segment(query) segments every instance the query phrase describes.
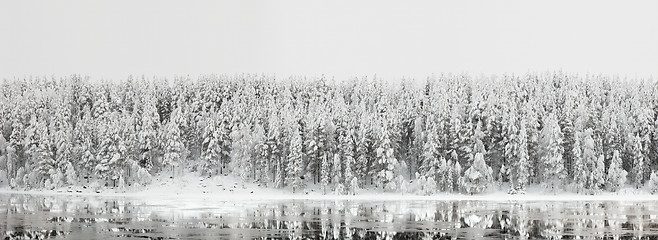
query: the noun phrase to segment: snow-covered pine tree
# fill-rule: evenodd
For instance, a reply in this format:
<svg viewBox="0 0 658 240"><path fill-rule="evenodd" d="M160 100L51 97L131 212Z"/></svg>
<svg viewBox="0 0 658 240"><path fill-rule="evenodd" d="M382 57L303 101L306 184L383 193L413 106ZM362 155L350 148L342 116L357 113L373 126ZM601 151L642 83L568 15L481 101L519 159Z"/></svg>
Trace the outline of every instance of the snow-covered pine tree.
<svg viewBox="0 0 658 240"><path fill-rule="evenodd" d="M619 151L615 150L609 166L607 178L607 182L608 190L615 192L622 188L626 182L627 171L622 168L622 160Z"/></svg>
<svg viewBox="0 0 658 240"><path fill-rule="evenodd" d="M521 121L519 129L517 150L516 157L519 160L515 163L513 171L516 179L515 184L516 184L515 189L518 191L525 192L526 187L529 182L530 172L530 162L528 151L528 142L527 144L528 137L526 129L526 125L525 121Z"/></svg>
<svg viewBox="0 0 658 240"><path fill-rule="evenodd" d="M541 151L540 140L541 136L539 120L537 113L533 106L537 103L533 102L528 102L523 105L523 109L525 125L527 129L528 139L527 146L528 144L528 150L529 162L528 167L529 175L528 182L531 183L531 182L540 183L540 179L543 178L540 169L542 167L541 156L542 158Z"/></svg>
<svg viewBox="0 0 658 240"><path fill-rule="evenodd" d="M474 154L473 161L470 167L465 171L461 181L466 193L470 194L479 193L485 191L493 179L492 177L493 171L486 162L484 158L486 150L482 141L484 134L481 130L481 122L478 122L474 135L474 148L473 146Z"/></svg>
<svg viewBox="0 0 658 240"><path fill-rule="evenodd" d="M544 125L542 129L541 136L540 145L542 153L541 159L544 183L543 184L545 188L554 192L561 188L566 175L564 168L562 155L564 150L562 144L562 133L556 117L554 113L549 113L543 120Z"/></svg>
<svg viewBox="0 0 658 240"><path fill-rule="evenodd" d="M518 153L521 147L520 142L521 141L517 125L517 120L515 114L509 114L508 118L505 122L505 135L503 140L505 143L504 152L505 160L501 167L501 171L499 173L500 178L499 181L503 182L504 179L509 179L509 185L510 191L516 187L514 183L516 181L512 177L512 164L519 162Z"/></svg>
<svg viewBox="0 0 658 240"><path fill-rule="evenodd" d="M304 172L302 166L303 162L302 139L301 135L297 127L294 127L291 138L289 153L287 161L286 172L287 177L286 181L292 186L293 193L299 191L303 191L305 187L304 176Z"/></svg>
<svg viewBox="0 0 658 240"><path fill-rule="evenodd" d="M322 180L320 179L321 163L324 157L323 149L324 119L321 114L309 114L306 119L305 140L305 154L306 158L305 169L306 172L311 174L313 179L313 184L317 183Z"/></svg>
<svg viewBox="0 0 658 240"><path fill-rule="evenodd" d="M339 195L344 193L345 189L343 182L342 175L343 171L342 167L340 154L336 153L333 158L333 169L332 174L333 172L332 182L334 185L334 192Z"/></svg>
<svg viewBox="0 0 658 240"><path fill-rule="evenodd" d="M420 174L426 176L426 178L431 176L436 180L437 169L438 165L436 165L438 162L439 152L437 141L434 125L429 125L426 131L425 142L422 149L421 158Z"/></svg>
<svg viewBox="0 0 658 240"><path fill-rule="evenodd" d="M346 188L346 193L351 195L355 194L358 187L358 183L352 169L354 165L354 146L352 138L353 136L353 131L349 130L344 133L345 134L340 135L340 139L339 139L341 150L342 155L344 163L345 174L344 175L344 185ZM357 185L352 185L352 180L356 180L354 181Z"/></svg>
<svg viewBox="0 0 658 240"><path fill-rule="evenodd" d="M322 157L320 168L320 178L321 178L320 182L320 186L322 190L322 195L326 195L327 192L327 188L329 188L329 177L330 179L329 172L329 168L330 168L328 159L326 157Z"/></svg>
<svg viewBox="0 0 658 240"><path fill-rule="evenodd" d="M111 180L111 186L116 187L116 181L120 176L122 172L122 169L125 156L122 154L126 151L124 142L120 134L120 128L125 126L122 126L119 121L119 117L117 112L107 113L107 122L99 126L99 139L100 143L97 152L96 158L98 163L93 170L101 176L104 176L109 184Z"/></svg>
<svg viewBox="0 0 658 240"><path fill-rule="evenodd" d="M452 166L449 166L448 163L444 157L440 157L439 164L438 162L437 180L436 178L437 184L437 190L440 191L444 192L448 192L451 190L452 186Z"/></svg>
<svg viewBox="0 0 658 240"><path fill-rule="evenodd" d="M74 184L76 179L75 171L71 163L72 147L73 146L71 138L72 131L69 122L71 118L70 109L62 102L58 102L56 107L54 119L51 123L51 129L54 131L53 142L56 148L55 154L55 159L57 167L65 176L66 183L70 184Z"/></svg>
<svg viewBox="0 0 658 240"><path fill-rule="evenodd" d="M605 159L603 154L602 154L596 159L595 168L592 175L594 185L593 189L592 194L598 194L602 190L605 185L605 162L604 164Z"/></svg>
<svg viewBox="0 0 658 240"><path fill-rule="evenodd" d="M357 176L360 184L364 186L368 184L372 180L371 169L371 153L370 149L372 146L373 139L372 141L370 131L371 125L363 119L361 124L360 124L356 135L357 139L356 143L356 147L355 176Z"/></svg>
<svg viewBox="0 0 658 240"><path fill-rule="evenodd" d="M159 127L160 122L156 106L156 102L150 91L146 93L145 92L142 100L143 106L139 128L137 134L138 150L141 154L139 164L140 166L148 171L151 171L154 164L154 160L156 156L157 140L157 130Z"/></svg>
<svg viewBox="0 0 658 240"><path fill-rule="evenodd" d="M171 167L172 173L172 177L175 177L176 169L177 166L181 165L183 160L183 156L185 149L181 136L180 129L178 123L178 118L181 113L179 109L175 109L171 114L168 123L164 126L165 130L163 137L164 147L163 165Z"/></svg>
<svg viewBox="0 0 658 240"><path fill-rule="evenodd" d="M394 150L392 147L389 137L389 133L385 123L382 123L382 125L380 128L378 146L376 150L378 161L379 166L381 167L379 172L377 175L377 185L386 191L394 191L398 190L397 183L393 180L396 178L395 169L398 164L397 160L394 155Z"/></svg>
<svg viewBox="0 0 658 240"><path fill-rule="evenodd" d="M629 136L631 142L632 164L632 168L633 176L632 181L635 187L639 188L643 185L644 179L643 174L645 170L644 157L642 153L642 148L641 139L638 134L634 136Z"/></svg>
<svg viewBox="0 0 658 240"><path fill-rule="evenodd" d="M232 143L231 160L232 172L240 177L243 187L245 187L245 183L247 182L251 175L254 167L252 159L254 155L253 148L254 150L254 144L252 140L250 127L248 123L243 123L235 126L231 134Z"/></svg>
<svg viewBox="0 0 658 240"><path fill-rule="evenodd" d="M219 120L216 113L212 109L211 112L205 119L204 123L205 125L202 132L203 138L202 144L203 148L202 158L204 159L204 165L202 169L202 172L211 176L217 173L218 169L221 151L220 141L219 138L220 132L218 129L218 122Z"/></svg>
<svg viewBox="0 0 658 240"><path fill-rule="evenodd" d="M593 134L592 129L586 129L583 138L583 144L582 148L583 150L582 155L585 166L584 173L586 173L586 183L585 188L592 192L597 192L600 188L599 181L603 176L603 172L597 172L597 161L598 163L597 155L595 151L595 144L592 135Z"/></svg>
<svg viewBox="0 0 658 240"><path fill-rule="evenodd" d="M281 122L278 115L272 113L268 119L268 127L269 129L266 143L268 146L268 164L270 164L273 171L273 179L274 187L278 188L282 188L285 184L285 173L284 158L282 157L285 152L282 148L283 144L282 141Z"/></svg>
<svg viewBox="0 0 658 240"><path fill-rule="evenodd" d="M463 187L462 186L461 180L462 176L462 168L458 160L457 154L454 152L452 152L452 156L453 160L450 162L454 162L453 179L453 191L456 192L460 192Z"/></svg>
<svg viewBox="0 0 658 240"><path fill-rule="evenodd" d="M94 168L97 164L94 144L92 142L92 137L97 136L95 127L91 121L91 114L87 106L83 111L84 115L77 123L73 131L73 144L72 155L78 170L78 177L82 177L87 179L88 184Z"/></svg>
<svg viewBox="0 0 658 240"><path fill-rule="evenodd" d="M58 186L60 179L57 179L57 167L56 162L54 158L52 143L51 143L48 129L44 122L40 121L37 126L38 132L38 145L35 152L33 152L34 156L37 157L36 166L36 171L41 175L41 179L45 180L45 187L51 189ZM38 179L35 180L40 181L30 183L40 187L42 182ZM53 182L53 177L58 182Z"/></svg>
<svg viewBox="0 0 658 240"><path fill-rule="evenodd" d="M576 130L573 135L574 137L574 142L572 146L572 152L571 156L573 160L573 169L574 167L573 181L576 192L581 193L586 189L587 180L588 174L588 169L586 169L586 164L583 157L581 144L582 138L582 133L578 130Z"/></svg>
<svg viewBox="0 0 658 240"><path fill-rule="evenodd" d="M461 181L464 189L469 194L480 193L486 190L488 186L492 180L492 176L493 170L486 163L484 159L484 154L476 151L473 164L465 171Z"/></svg>
<svg viewBox="0 0 658 240"><path fill-rule="evenodd" d="M255 179L262 184L265 185L270 182L269 171L270 171L268 163L269 152L268 145L266 140L265 130L261 124L256 124L253 131L251 136L254 149L253 150L253 163L254 169L252 173Z"/></svg>

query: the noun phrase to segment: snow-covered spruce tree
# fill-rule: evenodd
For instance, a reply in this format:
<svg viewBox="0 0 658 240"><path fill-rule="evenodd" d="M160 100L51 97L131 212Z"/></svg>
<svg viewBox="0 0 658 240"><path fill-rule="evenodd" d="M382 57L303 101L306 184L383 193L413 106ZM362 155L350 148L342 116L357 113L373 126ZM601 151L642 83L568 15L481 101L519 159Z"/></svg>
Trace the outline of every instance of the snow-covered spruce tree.
<svg viewBox="0 0 658 240"><path fill-rule="evenodd" d="M120 125L119 117L117 112L107 113L107 122L99 127L100 144L98 148L96 159L98 160L98 164L95 167L95 171L106 180L107 185L115 187L117 186L117 181L123 172L126 148L124 140L120 134L120 128L125 126Z"/></svg>
<svg viewBox="0 0 658 240"><path fill-rule="evenodd" d="M352 138L354 132L349 130L342 135L341 134L339 139L341 147L341 151L343 159L345 172L344 177L344 186L346 189L346 193L350 195L354 195L358 188L358 180L354 174L352 169L354 165L354 144ZM352 182L357 183L356 185L353 185Z"/></svg>
<svg viewBox="0 0 658 240"><path fill-rule="evenodd" d="M516 187L514 183L515 181L512 176L514 174L512 164L519 162L517 158L520 147L521 149L516 116L513 111L510 115L503 118L507 118L504 125L504 132L503 142L505 143L504 150L504 161L499 172L499 178L498 180L502 183L505 179L509 179L509 190L514 192Z"/></svg>
<svg viewBox="0 0 658 240"><path fill-rule="evenodd" d="M334 193L339 194L343 194L345 190L345 186L343 184L342 174L343 170L342 167L340 154L336 153L333 158L333 170L331 175L333 176L332 178L332 182L334 185Z"/></svg>
<svg viewBox="0 0 658 240"><path fill-rule="evenodd" d="M355 176L359 176L358 180L360 185L364 186L372 182L372 166L371 162L373 161L371 148L373 147L373 140L370 131L371 125L367 118L366 120L362 120L361 124L359 126L356 136L356 147Z"/></svg>
<svg viewBox="0 0 658 240"><path fill-rule="evenodd" d="M644 180L643 174L645 170L644 156L642 153L642 148L640 136L636 135L637 136L629 136L630 140L631 147L632 161L632 173L633 171L632 177L633 183L636 188L640 188L643 184Z"/></svg>
<svg viewBox="0 0 658 240"><path fill-rule="evenodd" d="M302 139L301 135L296 126L292 133L289 152L286 169L287 175L286 182L292 186L293 193L299 191L303 191L305 187L304 176L304 172L302 166L303 162Z"/></svg>
<svg viewBox="0 0 658 240"><path fill-rule="evenodd" d="M232 140L231 163L232 172L240 177L243 188L250 177L254 167L252 163L254 145L252 141L250 127L248 123L243 123L234 127L234 128L230 136Z"/></svg>
<svg viewBox="0 0 658 240"><path fill-rule="evenodd" d="M542 167L541 156L542 158L541 151L540 140L541 136L539 120L537 113L534 108L535 102L531 101L523 105L523 109L525 125L527 129L528 139L527 146L528 144L528 151L529 161L528 168L529 174L528 183L540 183L540 179L543 178L540 168Z"/></svg>
<svg viewBox="0 0 658 240"><path fill-rule="evenodd" d="M516 181L516 190L519 191L525 192L526 187L529 182L530 173L528 147L527 141L528 137L526 129L526 125L525 121L521 121L519 129L517 150L517 154L516 156L518 160L514 166L514 173Z"/></svg>
<svg viewBox="0 0 658 240"><path fill-rule="evenodd" d="M491 167L489 167L485 161L484 156L486 152L482 140L483 134L480 127L481 125L479 122L474 135L474 153L473 162L469 168L465 171L461 181L465 192L469 194L480 193L486 190L493 179L492 175L493 171Z"/></svg>
<svg viewBox="0 0 658 240"><path fill-rule="evenodd" d="M38 139L38 144L37 148L32 152L36 158L36 168L37 172L41 175L40 178L44 180L44 186L47 188L52 189L58 186L61 179L57 179L62 175L60 174L56 174L60 171L57 168L56 163L52 149L52 145L48 131L47 127L44 123L40 122L37 126L38 132L39 130L37 141ZM33 182L30 184L35 184L34 186L42 187L39 179L32 179L40 182ZM56 182L53 182L53 178Z"/></svg>
<svg viewBox="0 0 658 240"><path fill-rule="evenodd" d="M313 183L317 183L321 181L320 177L321 163L325 157L324 148L324 120L322 114L309 114L306 118L304 134L306 162L305 163L305 171L311 174L311 178L313 179Z"/></svg>
<svg viewBox="0 0 658 240"><path fill-rule="evenodd" d="M473 164L465 171L461 181L466 193L471 194L480 193L486 190L492 179L492 175L493 171L485 162L483 153L477 152L475 155Z"/></svg>
<svg viewBox="0 0 658 240"><path fill-rule="evenodd" d="M376 150L377 155L378 163L381 167L377 176L377 186L380 187L386 191L394 191L398 190L397 183L393 180L396 178L395 169L398 164L398 162L394 155L394 150L391 145L389 134L386 124L382 124L379 135L378 146Z"/></svg>
<svg viewBox="0 0 658 240"><path fill-rule="evenodd" d="M273 179L274 187L279 188L284 187L285 183L285 160L283 157L284 152L285 154L285 149L282 148L284 145L282 141L283 139L283 135L281 129L281 122L279 118L276 114L271 114L268 120L268 125L269 129L267 139L267 143L269 152L268 163L273 165Z"/></svg>
<svg viewBox="0 0 658 240"><path fill-rule="evenodd" d="M592 192L594 194L601 192L601 191L605 185L605 177L606 179L605 170L605 159L603 154L601 154L596 160L595 169L593 175L593 182L595 187Z"/></svg>
<svg viewBox="0 0 658 240"><path fill-rule="evenodd" d="M79 176L87 179L86 183L90 183L90 179L96 165L98 164L96 160L96 147L93 143L94 138L98 138L96 127L92 122L91 113L88 107L85 107L82 119L78 121L74 130L74 142L72 152L74 159L78 159L76 164Z"/></svg>
<svg viewBox="0 0 658 240"><path fill-rule="evenodd" d="M540 149L541 147L541 161L543 176L543 184L545 188L554 192L561 188L566 175L564 168L562 155L564 150L562 144L562 134L556 117L554 113L549 113L543 120L544 125L541 132Z"/></svg>
<svg viewBox="0 0 658 240"><path fill-rule="evenodd" d="M607 182L608 190L614 192L618 191L622 187L623 187L626 181L627 173L622 167L622 162L619 151L615 150L609 166L607 178Z"/></svg>
<svg viewBox="0 0 658 240"><path fill-rule="evenodd" d="M326 196L328 186L329 184L329 177L330 179L329 172L329 162L327 158L326 157L322 157L320 168L321 173L320 174L321 179L320 182L320 186L322 190L322 194Z"/></svg>
<svg viewBox="0 0 658 240"><path fill-rule="evenodd" d="M266 140L265 130L261 124L256 124L253 131L251 136L252 140L253 148L253 161L254 169L252 173L255 179L260 183L264 185L268 184L270 180L269 173L270 171L268 162L269 154L268 144L267 144Z"/></svg>
<svg viewBox="0 0 658 240"><path fill-rule="evenodd" d="M452 191L455 192L460 192L462 188L461 177L462 179L462 168L457 158L457 154L453 151L452 156L453 160L449 162L454 163L453 174L453 187Z"/></svg>
<svg viewBox="0 0 658 240"><path fill-rule="evenodd" d="M156 155L157 141L157 131L160 123L155 100L150 91L147 91L143 97L142 101L143 107L140 124L137 133L138 150L141 154L139 164L140 166L148 171L151 171L153 167Z"/></svg>
<svg viewBox="0 0 658 240"><path fill-rule="evenodd" d="M583 143L582 150L583 148L583 153L582 157L585 164L585 168L583 170L586 175L585 188L591 193L595 193L599 191L602 186L604 177L602 162L599 165L599 160L595 151L595 145L594 140L592 137L593 134L592 129L587 129L584 134L583 139Z"/></svg>
<svg viewBox="0 0 658 240"><path fill-rule="evenodd" d="M64 105L66 103L59 102L55 112L54 121L51 122L51 127L54 131L53 142L56 148L55 157L57 171L62 172L64 176L64 179L52 179L53 182L58 181L62 183L66 182L66 183L71 185L76 183L76 172L71 162L72 158L72 130L69 121L71 117L70 111L68 107Z"/></svg>
<svg viewBox="0 0 658 240"><path fill-rule="evenodd" d="M424 175L427 178L431 177L436 180L438 180L437 174L439 165L438 164L439 151L436 136L435 128L431 124L426 131L426 139L422 149L421 158L420 174Z"/></svg>
<svg viewBox="0 0 658 240"><path fill-rule="evenodd" d="M175 177L176 167L180 166L183 160L184 150L185 152L185 147L181 137L180 130L178 123L178 118L181 113L179 109L175 109L171 114L168 122L164 127L165 132L163 136L164 148L163 164L166 166L171 167L172 177Z"/></svg>
<svg viewBox="0 0 658 240"><path fill-rule="evenodd" d="M220 133L218 126L218 115L211 110L211 114L205 118L205 126L203 132L203 149L202 158L204 159L204 163L203 172L211 176L212 176L218 172L219 162L221 156Z"/></svg>
<svg viewBox="0 0 658 240"><path fill-rule="evenodd" d="M579 131L575 131L574 136L574 143L572 146L572 154L571 154L573 161L574 172L573 177L573 181L576 192L581 193L585 190L587 182L588 169L586 169L586 164L583 158L582 153L581 141L582 137L582 133Z"/></svg>
<svg viewBox="0 0 658 240"><path fill-rule="evenodd" d="M437 174L437 191L448 192L451 190L452 184L452 166L448 165L448 163L444 157L440 157L437 169L438 169Z"/></svg>

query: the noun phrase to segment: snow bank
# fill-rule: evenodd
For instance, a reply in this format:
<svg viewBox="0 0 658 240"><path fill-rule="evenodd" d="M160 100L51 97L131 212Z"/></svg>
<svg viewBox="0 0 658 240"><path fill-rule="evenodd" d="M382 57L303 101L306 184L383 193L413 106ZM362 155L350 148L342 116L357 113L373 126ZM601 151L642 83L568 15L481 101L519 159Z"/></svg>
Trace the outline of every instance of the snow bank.
<svg viewBox="0 0 658 240"><path fill-rule="evenodd" d="M161 175L154 178L153 185L120 189L107 188L99 190L81 187L70 187L51 190L35 190L23 191L4 188L0 189L0 194L68 195L135 198L150 201L176 201L181 204L188 202L260 200L333 200L376 201L434 200L443 201L465 201L469 200L484 201L647 201L658 200L657 196L651 195L646 189L635 189L627 186L616 192L606 192L596 195L585 195L569 192L562 192L554 193L546 191L538 185L528 186L526 194L507 195L505 187L474 195L470 195L450 193L440 193L428 196L387 192L371 189L361 189L357 195L338 195L331 193L324 196L318 186L309 186L304 193L292 193L290 189L273 189L253 183L241 184L239 178L231 175L208 178L200 176L194 173L189 173L174 179L169 178Z"/></svg>

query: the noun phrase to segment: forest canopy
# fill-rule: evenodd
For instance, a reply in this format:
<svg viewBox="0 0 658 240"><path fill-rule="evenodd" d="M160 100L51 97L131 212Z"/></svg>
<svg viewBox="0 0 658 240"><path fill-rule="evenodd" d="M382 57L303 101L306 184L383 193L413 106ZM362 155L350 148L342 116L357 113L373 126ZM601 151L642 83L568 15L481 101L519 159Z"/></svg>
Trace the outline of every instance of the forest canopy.
<svg viewBox="0 0 658 240"><path fill-rule="evenodd" d="M507 184L511 192L524 191L529 184L538 184L552 191L568 190L583 193L618 190L628 182L638 188L644 186L658 167L658 85L651 80L627 79L602 75L576 75L554 72L552 73L477 77L447 74L430 77L425 81L398 81L394 83L367 78L338 81L321 77L276 79L271 76L249 75L210 75L197 78L151 79L130 77L122 81L96 81L76 75L59 79L39 78L4 80L0 96L0 179L4 185L19 189L52 188L98 181L113 186L149 184L152 175L168 173L175 179L177 174L190 171L207 176L234 174L246 182L255 182L273 188L288 188L295 192L303 191L309 184L318 184L326 191L353 194L361 188L377 188L386 191L431 194L438 192L480 193L493 183Z"/></svg>

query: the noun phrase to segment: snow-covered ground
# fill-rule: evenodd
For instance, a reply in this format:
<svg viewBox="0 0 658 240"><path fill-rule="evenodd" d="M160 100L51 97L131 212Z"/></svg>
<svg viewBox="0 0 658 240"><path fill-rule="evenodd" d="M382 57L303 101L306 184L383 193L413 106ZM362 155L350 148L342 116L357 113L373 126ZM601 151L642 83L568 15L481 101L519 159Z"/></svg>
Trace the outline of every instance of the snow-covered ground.
<svg viewBox="0 0 658 240"><path fill-rule="evenodd" d="M332 192L323 195L318 186L309 185L306 191L294 193L289 189L277 189L260 186L255 183L242 184L239 178L231 175L226 176L202 177L195 173L189 173L173 179L165 175L156 176L153 180L153 184L136 188L117 189L109 188L100 190L75 186L49 190L30 190L26 191L1 188L0 194L22 194L104 196L109 197L129 197L147 200L168 199L191 202L213 200L290 200L294 199L325 200L362 200L367 201L374 200L378 201L415 200L443 200L447 201L460 200L511 201L599 201L607 200L614 201L641 201L658 200L658 196L652 195L643 189L637 189L627 186L618 192L603 192L597 195L587 195L564 191L555 193L549 192L537 185L529 186L526 194L517 194L513 195L507 194L506 187L491 187L487 192L475 195L470 195L450 193L439 193L429 196L418 195L414 194L388 193L373 189L361 189L357 195L338 195Z"/></svg>

